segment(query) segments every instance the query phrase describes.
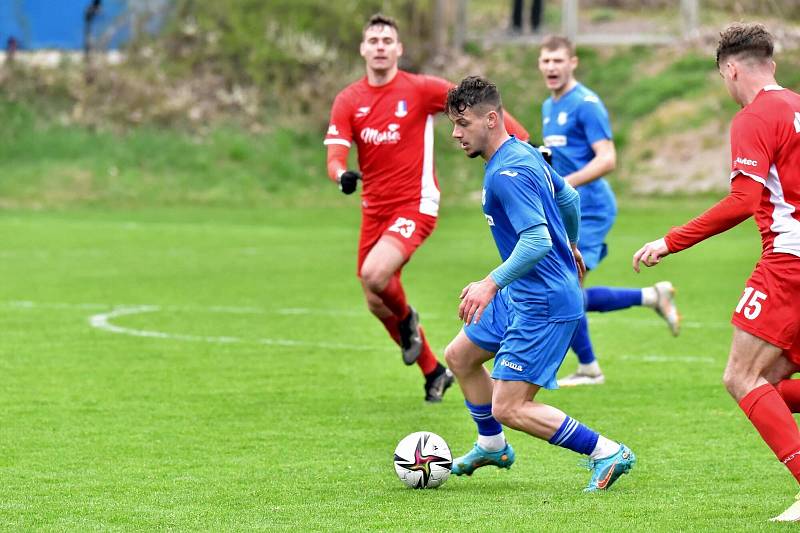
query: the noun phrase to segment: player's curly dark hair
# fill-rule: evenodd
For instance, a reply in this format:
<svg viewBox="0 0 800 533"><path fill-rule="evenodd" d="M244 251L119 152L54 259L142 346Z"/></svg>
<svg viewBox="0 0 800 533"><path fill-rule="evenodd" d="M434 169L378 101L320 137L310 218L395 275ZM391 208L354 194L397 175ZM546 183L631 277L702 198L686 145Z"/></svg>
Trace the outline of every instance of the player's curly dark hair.
<svg viewBox="0 0 800 533"><path fill-rule="evenodd" d="M448 92L445 107L446 113L452 116L461 115L468 108L472 108L478 106L489 106L498 112L502 112L502 104L499 92L495 84L484 78L479 76L470 76L463 79L458 86L453 88Z"/></svg>
<svg viewBox="0 0 800 533"><path fill-rule="evenodd" d="M727 57L738 56L763 62L772 58L774 47L774 41L773 37L763 24L756 23L734 23L721 32L716 54L716 63L718 67Z"/></svg>
<svg viewBox="0 0 800 533"><path fill-rule="evenodd" d="M387 26L392 28L399 34L398 24L394 18L384 15L380 13L376 13L370 17L366 23L363 28L362 33L363 35L370 28L374 26Z"/></svg>

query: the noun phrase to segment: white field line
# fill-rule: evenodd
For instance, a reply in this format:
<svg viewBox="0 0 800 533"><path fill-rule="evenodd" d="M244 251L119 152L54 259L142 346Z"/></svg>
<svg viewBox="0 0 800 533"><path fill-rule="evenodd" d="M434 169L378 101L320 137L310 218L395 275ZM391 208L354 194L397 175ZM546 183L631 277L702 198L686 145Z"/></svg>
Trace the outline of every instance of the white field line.
<svg viewBox="0 0 800 533"><path fill-rule="evenodd" d="M274 314L287 316L368 316L368 311L364 309L298 308L291 307L270 309L261 307L247 306L158 306L161 311L176 312L200 312L242 314ZM96 309L146 307L150 304L117 304L85 303L80 304L60 303L46 303L27 301L0 301L0 307L62 309ZM599 313L592 312L588 313L590 323L601 325L607 323L616 323L620 322L641 326L665 327L664 320L657 318L642 318L632 317L623 311L619 312ZM726 321L681 321L681 328L692 329L730 329L732 324ZM433 320L446 319L440 315L435 313L424 313L422 318ZM456 316L454 307L453 319Z"/></svg>
<svg viewBox="0 0 800 533"><path fill-rule="evenodd" d="M242 343L252 343L270 346L299 347L307 347L355 351L373 351L386 349L386 346L381 347L350 344L313 341L304 341L276 338L261 338L250 340L233 336L202 336L170 333L154 330L147 330L124 327L113 324L110 319L125 316L146 313L163 312L159 306L137 306L135 307L121 307L110 312L96 314L89 317L89 322L92 327L113 333L139 337L156 338L183 341L225 344Z"/></svg>
<svg viewBox="0 0 800 533"><path fill-rule="evenodd" d="M7 307L23 309L44 309L67 310L75 309L79 310L131 308L145 307L157 307L160 311L175 312L196 312L242 314L267 314L290 315L318 315L367 316L368 312L366 309L361 310L296 308L278 308L272 309L250 306L154 306L150 304L145 304L71 303L47 303L22 300L13 300L15 301L0 302L0 307Z"/></svg>
<svg viewBox="0 0 800 533"><path fill-rule="evenodd" d="M111 321L116 318L146 313L166 312L170 313L181 312L200 312L246 314L269 314L269 310L252 307L218 306L203 307L185 306L129 305L122 305L87 303L80 304L60 303L40 303L29 301L0 302L0 306L16 309L86 310L92 311L112 309L111 311L93 314L88 319L89 324L95 328L112 333L145 338L152 338L194 342L225 344L239 343L272 346L303 347L355 351L377 351L396 350L389 344L380 346L316 341L307 341L278 338L263 338L249 339L232 336L204 336L172 333L155 330L136 329L117 325Z"/></svg>
<svg viewBox="0 0 800 533"><path fill-rule="evenodd" d="M0 302L0 306L15 309L41 309L95 311L113 309L110 311L93 314L88 319L90 325L95 328L112 333L147 338L167 339L188 342L198 342L224 344L240 343L292 347L308 347L341 350L362 351L386 351L395 349L391 344L376 346L318 341L309 341L279 338L263 338L249 339L233 336L207 336L172 333L162 331L139 329L121 326L113 323L113 319L137 314L163 312L169 313L192 312L235 314L275 314L287 316L366 316L366 310L291 308L282 308L270 309L246 306L165 306L142 304L62 303L49 303L18 300ZM715 363L715 358L699 356L674 356L650 354L646 355L622 355L621 359L658 363L680 362L685 363ZM625 317L623 313L598 315L592 312L590 322L610 323L623 322L633 324L664 327L661 319L641 319ZM728 322L683 322L681 327L694 329L705 328L731 328ZM436 319L436 315L425 315L429 318Z"/></svg>
<svg viewBox="0 0 800 533"><path fill-rule="evenodd" d="M652 363L718 363L716 362L722 363L722 360L718 361L711 357L707 356L695 356L689 355L683 356L675 355L677 356L648 354L644 354L640 355L623 355L618 357L619 359Z"/></svg>

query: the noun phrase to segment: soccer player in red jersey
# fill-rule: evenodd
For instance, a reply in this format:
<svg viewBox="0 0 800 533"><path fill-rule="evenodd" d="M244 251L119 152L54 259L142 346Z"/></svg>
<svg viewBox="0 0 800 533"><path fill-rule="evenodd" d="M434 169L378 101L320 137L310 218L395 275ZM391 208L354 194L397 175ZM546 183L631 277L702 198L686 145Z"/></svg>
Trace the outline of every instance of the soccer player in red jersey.
<svg viewBox="0 0 800 533"><path fill-rule="evenodd" d="M653 266L670 253L676 253L754 216L762 238L762 254L733 313L734 335L723 379L725 386L776 456L800 483L800 431L791 413L800 413L800 379L790 379L800 368L800 252L800 95L779 86L775 78L776 65L773 59L773 38L764 26L757 24L733 24L722 33L717 50L717 65L730 95L742 108L733 119L731 131L731 192L727 197L701 215L684 225L670 230L665 237L646 244L632 256L634 269L638 272L640 263ZM800 503L799 499L773 521L800 521Z"/></svg>
<svg viewBox="0 0 800 533"><path fill-rule="evenodd" d="M419 324L419 314L408 304L400 279L402 268L414 252L431 233L436 225L440 194L434 171L433 152L433 116L443 112L448 90L455 85L438 77L408 73L398 68L398 61L403 52L395 20L381 15L373 15L365 25L360 52L366 63L366 76L347 87L338 94L333 104L330 123L324 143L327 147L327 166L329 177L338 184L342 193L351 194L356 190L358 179L362 180L362 220L358 254L357 270L369 309L383 324L392 338L400 345L403 360L408 366L417 363L425 377L426 401L441 402L443 393L454 381L453 375L436 359ZM357 146L359 171L347 169L348 153L353 143ZM528 133L512 117L510 128L521 140L528 140Z"/></svg>

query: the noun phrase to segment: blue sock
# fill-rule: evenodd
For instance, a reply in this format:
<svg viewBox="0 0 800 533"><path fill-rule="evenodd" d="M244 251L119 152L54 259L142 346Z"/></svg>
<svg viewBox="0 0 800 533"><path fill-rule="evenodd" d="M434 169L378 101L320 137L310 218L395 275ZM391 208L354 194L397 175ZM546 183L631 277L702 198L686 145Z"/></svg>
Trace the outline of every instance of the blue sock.
<svg viewBox="0 0 800 533"><path fill-rule="evenodd" d="M592 287L584 290L585 294L586 310L591 311L607 312L642 305L642 290L638 289L607 287Z"/></svg>
<svg viewBox="0 0 800 533"><path fill-rule="evenodd" d="M588 327L588 321L585 315L581 318L572 341L571 346L572 350L577 354L580 364L590 364L596 360L589 334Z"/></svg>
<svg viewBox="0 0 800 533"><path fill-rule="evenodd" d="M579 422L567 416L560 427L548 442L551 444L566 448L581 454L588 455L592 453L597 443L599 436L596 432L585 426Z"/></svg>
<svg viewBox="0 0 800 533"><path fill-rule="evenodd" d="M479 435L488 436L499 435L502 431L502 426L492 415L492 410L491 403L483 405L474 405L465 399L465 404L477 426Z"/></svg>

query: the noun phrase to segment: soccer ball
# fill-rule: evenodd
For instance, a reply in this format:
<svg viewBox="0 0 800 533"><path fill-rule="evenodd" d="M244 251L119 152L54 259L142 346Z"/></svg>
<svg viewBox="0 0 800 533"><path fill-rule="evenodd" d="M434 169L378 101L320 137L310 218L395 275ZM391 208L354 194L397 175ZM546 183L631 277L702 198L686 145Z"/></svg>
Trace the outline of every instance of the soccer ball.
<svg viewBox="0 0 800 533"><path fill-rule="evenodd" d="M394 458L395 471L400 479L409 487L421 489L438 487L444 483L450 475L452 464L452 455L446 442L439 435L429 432L415 432L407 436L400 441L395 449Z"/></svg>

